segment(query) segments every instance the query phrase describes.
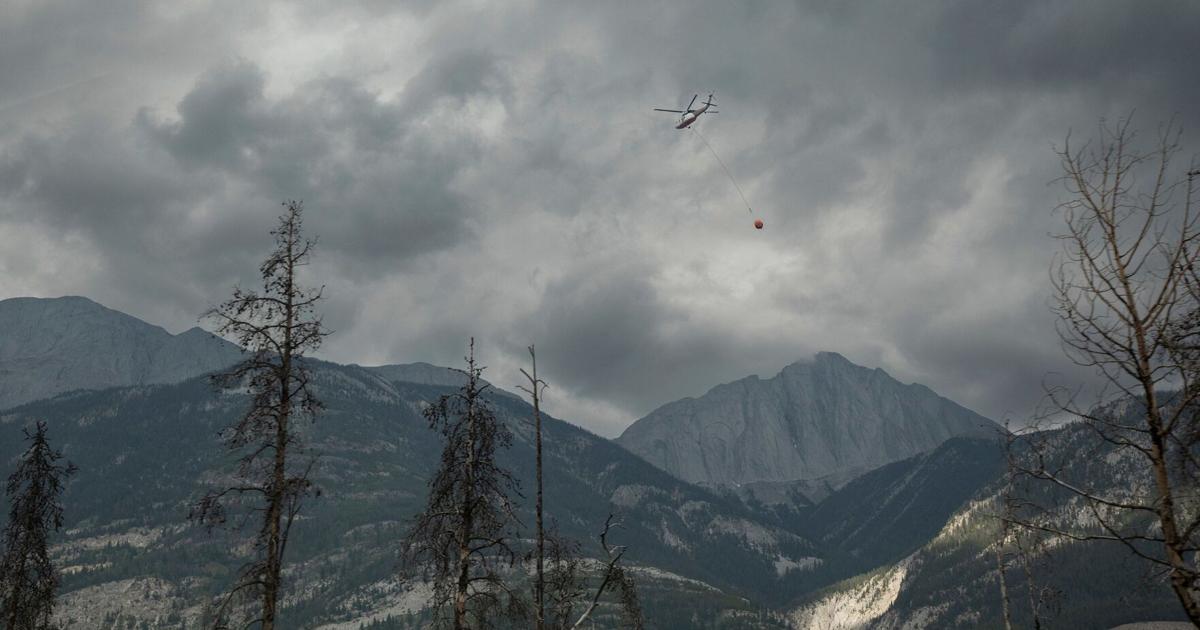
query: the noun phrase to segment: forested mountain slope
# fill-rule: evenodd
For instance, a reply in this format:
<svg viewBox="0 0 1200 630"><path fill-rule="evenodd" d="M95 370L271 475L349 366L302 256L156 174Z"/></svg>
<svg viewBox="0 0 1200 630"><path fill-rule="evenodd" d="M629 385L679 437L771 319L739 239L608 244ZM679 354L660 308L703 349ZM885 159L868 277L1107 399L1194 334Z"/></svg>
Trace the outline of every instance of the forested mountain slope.
<svg viewBox="0 0 1200 630"><path fill-rule="evenodd" d="M20 450L19 428L37 418L48 421L52 439L81 470L64 496L69 530L56 555L67 571L61 616L69 628L87 628L111 613L167 629L199 618L204 600L228 585L243 548L221 533L210 535L186 522L189 504L230 473L233 459L219 446L216 434L246 407L244 395L214 392L203 377L177 384L80 392L19 407L0 415L0 461L11 462ZM723 611L754 610L758 602L813 588L808 570L822 561L812 544L731 498L722 497L672 478L607 440L550 417L545 424L547 514L565 534L585 543L585 552L596 553L595 537L610 511L618 513L624 525L613 537L629 547L627 559L645 570L647 615L662 620L684 599L697 616L696 627L705 627ZM322 495L310 501L289 547L288 594L283 612L289 627L368 618L394 608L404 595L394 582L396 551L408 519L422 504L427 480L440 454L440 441L418 413L422 405L452 388L384 379L375 370L321 363L316 367L317 390L328 408L307 431L311 452L320 456L314 476ZM532 473L528 405L508 395L493 398L499 414L517 436L502 460L528 488ZM531 500L523 500L524 521L529 530Z"/></svg>
<svg viewBox="0 0 1200 630"><path fill-rule="evenodd" d="M952 516L932 540L904 558L798 600L789 617L794 628L852 629L865 628L1003 628L996 551L1004 485L1003 478L994 480ZM1119 543L1108 541L1078 542L1040 536L1026 538L1032 581L1032 591L1021 556L1014 556L1012 539L1005 547L1006 575L1015 627L1034 627L1030 593L1036 602L1046 599L1037 612L1044 628L1107 628L1129 622L1184 619L1181 608L1161 575ZM1101 493L1119 497L1146 485L1148 475L1129 451L1119 452L1084 426L1072 425L1045 435L1045 458L1075 483ZM1084 503L1035 482L1018 488L1018 498L1051 508L1037 516L1044 525L1090 529L1102 534Z"/></svg>

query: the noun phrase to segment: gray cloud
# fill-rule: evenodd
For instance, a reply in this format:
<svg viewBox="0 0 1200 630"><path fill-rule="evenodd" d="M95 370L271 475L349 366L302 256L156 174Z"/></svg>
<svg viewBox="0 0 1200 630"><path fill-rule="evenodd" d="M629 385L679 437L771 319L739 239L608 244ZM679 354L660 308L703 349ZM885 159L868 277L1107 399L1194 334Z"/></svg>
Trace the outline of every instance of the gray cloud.
<svg viewBox="0 0 1200 630"><path fill-rule="evenodd" d="M451 185L458 171L479 159L474 141L451 130L423 130L421 116L435 107L438 98L461 98L467 81L437 83L438 69L427 69L415 81L424 86L425 100L402 106L375 95L351 79L321 78L298 86L293 93L273 100L264 95L265 73L251 63L239 62L208 71L179 103L177 121L159 121L152 112L140 111L137 123L184 167L217 170L227 181L243 185L261 199L304 198L310 208L309 228L321 235L323 250L354 276L399 266L415 256L452 245L471 234L466 222L471 213Z"/></svg>
<svg viewBox="0 0 1200 630"><path fill-rule="evenodd" d="M478 336L496 383L515 383L527 343L536 342L553 387L552 411L609 435L656 405L750 373L765 375L823 348L921 383L986 414L1020 416L1031 409L1050 370L1081 379L1058 352L1046 298L1058 189L1052 143L1135 109L1144 129L1176 114L1192 139L1199 122L1200 83L1192 81L1200 10L1188 3L1023 2L890 4L558 3L477 6L470 3L289 3L253 9L218 3L29 3L9 10L0 31L0 295L79 293L179 331L236 283L251 284L281 200L304 199L309 230L321 239L309 280L328 286L329 359L360 362L459 361L468 335ZM671 128L669 116L649 111L713 90L722 112L701 122L701 130L726 161L768 229L755 233L734 189L697 137Z"/></svg>

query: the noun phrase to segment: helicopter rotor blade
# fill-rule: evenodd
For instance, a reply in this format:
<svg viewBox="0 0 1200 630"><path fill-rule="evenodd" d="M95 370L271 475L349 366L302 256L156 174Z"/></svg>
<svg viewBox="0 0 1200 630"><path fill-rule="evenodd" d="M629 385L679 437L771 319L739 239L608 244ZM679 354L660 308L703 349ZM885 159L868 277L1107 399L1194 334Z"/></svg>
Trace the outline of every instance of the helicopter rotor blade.
<svg viewBox="0 0 1200 630"><path fill-rule="evenodd" d="M689 111L692 111L692 107L698 97L698 93L693 96L693 98L689 104L686 109Z"/></svg>
<svg viewBox="0 0 1200 630"><path fill-rule="evenodd" d="M654 108L654 111L670 112L675 113L684 113L683 110L666 109L658 108Z"/></svg>

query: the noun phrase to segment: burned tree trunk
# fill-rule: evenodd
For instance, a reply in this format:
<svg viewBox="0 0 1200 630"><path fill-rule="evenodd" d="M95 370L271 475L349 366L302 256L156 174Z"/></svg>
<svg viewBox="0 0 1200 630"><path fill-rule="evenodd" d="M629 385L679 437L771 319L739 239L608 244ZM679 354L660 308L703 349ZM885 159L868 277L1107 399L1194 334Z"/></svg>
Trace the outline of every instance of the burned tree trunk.
<svg viewBox="0 0 1200 630"><path fill-rule="evenodd" d="M529 382L529 387L518 386L531 396L534 414L536 501L535 511L536 531L536 567L534 593L535 630L543 630L545 625L545 536L543 506L543 474L542 429L540 407L541 393L548 385L537 376L537 368L535 348L532 344L528 349L531 359L532 374L521 369L522 373Z"/></svg>
<svg viewBox="0 0 1200 630"><path fill-rule="evenodd" d="M235 595L245 593L259 601L258 623L263 630L273 630L277 622L283 560L289 533L305 497L314 492L309 477L314 460L305 456L296 423L302 419L311 419L322 407L310 387L310 371L303 361L304 353L317 349L327 333L313 309L322 296L322 290L303 289L297 282L298 269L307 264L314 242L302 237L302 205L298 202L289 202L273 233L277 247L260 267L263 286L262 293L236 288L233 297L206 314L217 323L217 332L234 338L249 356L228 372L214 377L214 383L223 388L248 388L252 405L237 423L223 431L224 442L231 451L241 453L237 485L210 492L194 506L191 517L210 526L225 523L228 504L240 504L262 515L255 541L257 558L245 567L215 616L219 626Z"/></svg>
<svg viewBox="0 0 1200 630"><path fill-rule="evenodd" d="M543 441L541 407L542 393L549 385L538 377L535 348L531 344L528 348L531 358L531 372L520 369L529 386L519 385L519 389L530 395L533 407L533 429L535 448L535 474L537 487L536 520L537 529L534 553L535 567L534 600L535 630L548 627L560 630L580 628L589 620L605 595L615 590L619 594L621 611L627 626L641 629L643 622L636 586L632 577L625 572L621 563L626 547L610 545L608 537L612 529L620 526L610 513L598 538L605 557L600 581L589 594L580 574L579 545L573 541L561 538L556 532L548 537L544 525L543 482ZM573 613L580 604L586 607L577 618ZM548 543L550 548L548 573L546 566ZM551 608L547 614L548 599Z"/></svg>

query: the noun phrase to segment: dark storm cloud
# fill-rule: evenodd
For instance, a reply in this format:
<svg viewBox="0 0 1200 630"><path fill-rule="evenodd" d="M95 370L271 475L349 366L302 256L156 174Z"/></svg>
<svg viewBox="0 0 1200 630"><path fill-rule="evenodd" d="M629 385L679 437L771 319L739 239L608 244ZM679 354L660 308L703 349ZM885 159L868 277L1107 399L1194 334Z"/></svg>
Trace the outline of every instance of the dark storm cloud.
<svg viewBox="0 0 1200 630"><path fill-rule="evenodd" d="M266 79L260 70L251 64L242 62L207 72L178 105L179 121L173 124L156 124L145 110L139 113L139 122L178 160L186 165L211 165L226 170L243 170L256 152L262 152L265 137L288 130L277 127L262 97Z"/></svg>
<svg viewBox="0 0 1200 630"><path fill-rule="evenodd" d="M549 284L543 293L542 330L536 337L546 350L548 373L552 373L583 395L602 398L610 391L622 391L648 405L646 394L640 381L644 378L641 362L646 354L657 354L670 349L670 340L663 337L663 330L687 316L662 303L656 291L645 278L655 270L646 263L617 259L597 268L580 269Z"/></svg>
<svg viewBox="0 0 1200 630"><path fill-rule="evenodd" d="M363 3L259 5L28 2L0 19L0 215L6 235L1 292L82 293L179 330L236 282L251 282L280 200L304 199L308 228L321 239L311 281L330 285L326 319L339 335L325 350L331 359L362 362L459 361L469 335L479 336L496 382L513 383L527 343L536 342L556 397L556 412L610 435L656 405L754 372L768 377L785 364L824 349L930 387L985 414L1019 416L1035 404L1046 371L1070 371L1058 351L1046 299L1058 167L1052 148L1071 128L1086 138L1099 120L1138 112L1137 125L1148 130L1176 114L1193 149L1200 146L1200 82L1193 81L1200 8L1189 2L661 3ZM700 125L769 227L755 234L733 186L701 142L649 108L674 106L712 89L722 112Z"/></svg>
<svg viewBox="0 0 1200 630"><path fill-rule="evenodd" d="M64 246L58 256L73 263L74 274L112 274L123 291L132 291L143 299L191 300L208 293L207 284L229 278L230 265L248 262L236 248L223 257L211 257L215 241L246 246L261 239L245 240L246 223L235 216L219 225L207 225L190 220L198 204L204 203L221 181L212 177L181 175L162 155L118 130L108 128L104 121L84 119L51 135L29 135L5 147L0 155L0 180L13 184L0 189L5 203L1 213L10 223L9 228L23 224L43 225L58 234L77 239L100 249L100 260L84 262L79 247Z"/></svg>
<svg viewBox="0 0 1200 630"><path fill-rule="evenodd" d="M401 106L372 93L352 80L323 78L300 85L292 93L274 101L264 94L266 79L261 69L245 61L209 70L179 103L177 121L160 121L155 113L141 111L137 124L185 168L219 172L226 181L243 185L267 208L269 199L302 198L309 209L309 228L321 236L324 254L336 258L347 274L358 275L401 264L420 254L448 247L471 235L466 222L471 213L450 184L460 169L478 160L478 150L471 137L457 137L452 130L424 130L419 121L442 98L460 98L476 78L436 82L445 75L436 68L419 75L423 98Z"/></svg>
<svg viewBox="0 0 1200 630"><path fill-rule="evenodd" d="M317 78L276 99L266 96L267 74L250 61L223 62L203 73L180 100L174 117L144 108L115 127L110 119L84 116L54 129L23 132L0 148L0 181L6 202L0 215L18 223L46 224L61 232L78 235L99 247L104 269L135 302L176 301L197 314L233 283L250 281L280 199L297 198L307 202L309 230L321 236L321 255L344 275L359 276L399 265L423 253L448 247L470 236L469 211L450 184L458 171L478 158L473 139L450 130L422 128L422 119L440 97L458 98L469 81L437 83L428 77L427 108L401 108L348 79Z"/></svg>
<svg viewBox="0 0 1200 630"><path fill-rule="evenodd" d="M1193 2L1162 0L1143 2L1067 2L1050 4L1025 0L1006 3L944 3L934 22L929 43L935 65L933 73L944 85L998 91L1024 87L1034 89L1088 87L1107 82L1130 83L1149 77L1158 87L1195 89L1192 81L1180 80L1189 63L1185 56L1200 24Z"/></svg>
<svg viewBox="0 0 1200 630"><path fill-rule="evenodd" d="M694 317L685 309L667 302L649 280L657 273L653 264L618 255L604 261L593 261L546 285L534 335L539 345L540 369L571 388L572 394L602 400L611 399L611 392L620 392L625 403L638 408L653 408L666 401L663 391L684 393L671 395L699 394L718 382L741 378L769 364L783 365L796 359L795 346L781 348L767 340L757 339ZM618 427L600 425L594 428L610 432ZM653 376L648 371L648 363L653 362ZM806 348L805 355L818 348Z"/></svg>

